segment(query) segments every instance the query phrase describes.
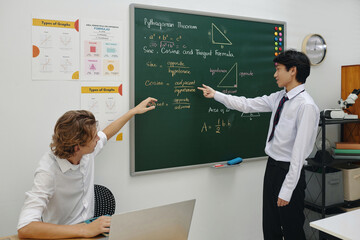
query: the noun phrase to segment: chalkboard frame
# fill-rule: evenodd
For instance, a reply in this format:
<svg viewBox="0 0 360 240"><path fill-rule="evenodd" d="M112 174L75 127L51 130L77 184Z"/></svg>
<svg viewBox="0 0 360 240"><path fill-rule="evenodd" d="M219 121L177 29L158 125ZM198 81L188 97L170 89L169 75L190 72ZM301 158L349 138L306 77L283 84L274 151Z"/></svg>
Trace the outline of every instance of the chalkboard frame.
<svg viewBox="0 0 360 240"><path fill-rule="evenodd" d="M215 17L232 19L237 20L242 20L255 22L264 23L280 24L284 26L284 33L283 37L284 41L284 50L287 46L287 40L286 42L287 34L287 23L284 21L255 18L223 14L199 11L188 10L175 8L164 7L151 5L135 4L130 4L130 73L130 108L135 107L135 9L143 9L152 10L167 11L177 13L194 14L194 15ZM213 162L209 163L191 165L174 167L143 171L136 171L135 168L135 127L135 118L130 119L130 175L134 176L164 172L194 168L205 167L211 167L217 164L224 164L226 165L226 161ZM261 160L264 160L268 157L264 156L259 157L247 158L242 161L245 162ZM235 166L225 166L228 167L233 167Z"/></svg>

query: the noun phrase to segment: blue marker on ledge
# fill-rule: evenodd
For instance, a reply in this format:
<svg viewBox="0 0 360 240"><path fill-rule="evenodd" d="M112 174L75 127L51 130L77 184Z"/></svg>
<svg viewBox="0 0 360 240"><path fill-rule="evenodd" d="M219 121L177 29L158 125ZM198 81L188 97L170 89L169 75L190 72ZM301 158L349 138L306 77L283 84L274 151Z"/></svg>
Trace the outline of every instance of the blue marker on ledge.
<svg viewBox="0 0 360 240"><path fill-rule="evenodd" d="M242 158L238 157L236 158L235 158L231 160L230 160L226 163L229 165L235 165L240 163L244 160Z"/></svg>

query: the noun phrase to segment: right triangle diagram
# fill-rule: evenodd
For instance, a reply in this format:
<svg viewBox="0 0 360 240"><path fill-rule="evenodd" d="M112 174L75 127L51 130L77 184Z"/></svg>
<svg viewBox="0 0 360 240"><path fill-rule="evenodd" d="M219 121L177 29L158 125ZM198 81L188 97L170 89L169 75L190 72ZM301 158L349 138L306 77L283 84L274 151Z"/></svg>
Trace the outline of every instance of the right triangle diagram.
<svg viewBox="0 0 360 240"><path fill-rule="evenodd" d="M238 82L238 67L237 63L235 63L226 74L219 83L217 87L224 88L237 88Z"/></svg>
<svg viewBox="0 0 360 240"><path fill-rule="evenodd" d="M212 42L213 44L228 45L232 45L232 43L226 36L216 25L212 23Z"/></svg>

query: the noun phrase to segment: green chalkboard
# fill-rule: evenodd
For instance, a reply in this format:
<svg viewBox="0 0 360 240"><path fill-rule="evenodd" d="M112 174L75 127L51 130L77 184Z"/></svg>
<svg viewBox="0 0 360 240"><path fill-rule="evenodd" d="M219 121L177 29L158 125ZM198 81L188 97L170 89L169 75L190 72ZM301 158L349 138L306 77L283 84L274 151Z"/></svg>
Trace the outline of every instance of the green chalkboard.
<svg viewBox="0 0 360 240"><path fill-rule="evenodd" d="M239 96L254 97L266 95L279 90L273 77L275 69L272 61L275 55L284 50L286 26L284 22L253 19L207 13L140 5L131 5L130 9L131 27L130 51L131 59L131 105L134 106L150 95L158 99L156 110L135 117L131 124L131 175L178 168L201 166L229 160L236 157L253 158L265 156L264 149L269 122L270 113L257 113L247 114L229 109L212 99L205 99L197 88L203 83L221 92Z"/></svg>

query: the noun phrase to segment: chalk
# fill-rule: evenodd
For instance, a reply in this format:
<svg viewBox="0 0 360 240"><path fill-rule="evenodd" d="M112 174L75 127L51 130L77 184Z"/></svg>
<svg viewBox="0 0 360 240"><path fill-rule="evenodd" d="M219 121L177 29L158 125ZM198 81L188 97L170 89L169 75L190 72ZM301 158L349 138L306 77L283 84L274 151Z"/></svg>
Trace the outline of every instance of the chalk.
<svg viewBox="0 0 360 240"><path fill-rule="evenodd" d="M213 166L216 168L220 167L224 167L224 165L222 164L218 164Z"/></svg>

